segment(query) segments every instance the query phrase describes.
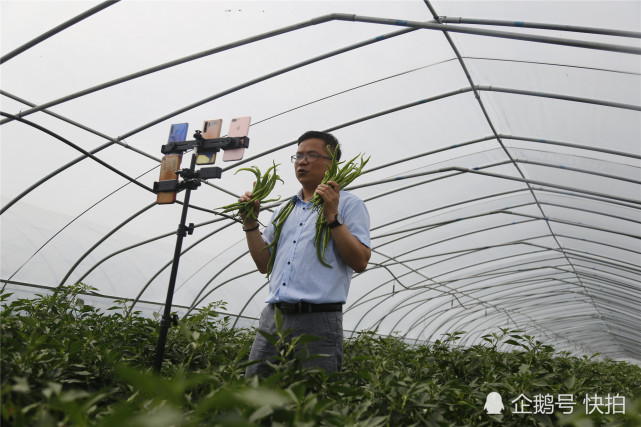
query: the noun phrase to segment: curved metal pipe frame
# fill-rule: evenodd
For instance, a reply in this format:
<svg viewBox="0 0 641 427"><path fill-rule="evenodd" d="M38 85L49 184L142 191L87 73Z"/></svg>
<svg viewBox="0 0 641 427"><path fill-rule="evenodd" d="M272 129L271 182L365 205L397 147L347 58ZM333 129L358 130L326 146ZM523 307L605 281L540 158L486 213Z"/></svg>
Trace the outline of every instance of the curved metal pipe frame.
<svg viewBox="0 0 641 427"><path fill-rule="evenodd" d="M484 298L491 297L492 301L493 301L497 298L493 295L495 294L503 291L501 290L496 290L499 286L506 285L504 286L513 285L513 284L512 280L508 282L502 284L489 286L493 291L486 295L484 295ZM478 284L484 281L487 281L487 279L482 279L484 280L479 280L479 281L468 284L468 286L472 286L473 285L478 286ZM458 290L462 292L470 292L459 288ZM583 295L587 295L584 292L579 294ZM545 274L544 276L549 276L549 274ZM542 267L541 269L545 268L546 267Z"/></svg>
<svg viewBox="0 0 641 427"><path fill-rule="evenodd" d="M428 292L434 289L430 288L422 289L418 292L408 296L400 301L385 314L383 314L379 320L373 323L373 327L377 328L387 316L407 306L415 304L415 301L405 305L408 300L415 298L420 295ZM497 309L494 305L487 302L485 298L481 298L470 295L469 291L464 291L457 287L456 292L473 300L476 300L477 304L481 304L484 308L491 307ZM391 332L396 331L401 320L407 319L407 316L415 309L412 309L403 316L401 318L395 325L390 328ZM489 279L483 279L473 283L476 284ZM430 297L422 300L420 302L433 299L434 298ZM417 289L413 288L408 290L418 290L421 288ZM373 308L366 313L367 315ZM415 307L416 310L419 307ZM465 307L461 304L464 309ZM404 338L406 338L405 334Z"/></svg>
<svg viewBox="0 0 641 427"><path fill-rule="evenodd" d="M536 263L547 262L554 260L563 260L563 257L557 257L553 258L546 258L538 260L529 261L504 267L499 267L493 270L488 270L488 272L483 274L475 274L471 276L463 277L450 280L440 280L435 284L445 286L450 283L454 283L465 280L469 280L475 278L481 278L487 275L492 275L493 278L496 274L501 274L501 270L508 268L516 268L520 266ZM378 295L369 299L364 299L367 295L362 296L350 305L346 312L359 306L383 297L387 295L391 298L400 292L392 292L391 294ZM434 280L434 278L425 278L425 279L408 287L404 285L404 289L409 291L421 289L426 289L435 290L436 286L424 286L420 284L429 280ZM373 291L381 288L387 285L389 281L375 287ZM363 317L368 315L375 307L371 307L363 316ZM455 294L448 292L444 292L444 294L454 296ZM415 271L410 271L404 274L411 274ZM455 291L461 292L459 287ZM537 252L530 252L528 255L533 254ZM386 314L381 318L383 319L388 315ZM466 294L462 293L461 295L467 296ZM571 275L573 273L567 272Z"/></svg>
<svg viewBox="0 0 641 427"><path fill-rule="evenodd" d="M424 276L424 280L408 287L405 287L407 291L411 291L417 289L419 284L428 281L434 281L436 284L429 286L421 286L420 289L435 290L440 287L444 287L451 290L445 294L449 294L456 298L456 294L460 292L460 289L449 288L445 282L441 281L435 281L433 277L431 278ZM349 308L345 311L346 313L357 306L382 297L381 295L372 298L361 302L366 296L366 294L351 304ZM360 323L370 312L376 308L375 305L363 314L357 323L357 328ZM402 277L407 274L418 273L420 276L419 270L411 268L409 272L399 276ZM375 290L383 287L387 285L388 281L376 287ZM496 261L497 260L490 260L479 264L484 264ZM505 259L513 257L513 255L505 257ZM380 324L380 322L376 322L375 324ZM525 255L529 255L532 253L524 254ZM539 252L546 252L544 251L536 251ZM463 292L461 295L465 295ZM384 296L389 294L383 294Z"/></svg>
<svg viewBox="0 0 641 427"><path fill-rule="evenodd" d="M622 272L614 273L611 271L598 269L594 265L590 266L580 264L576 264L580 267L590 271L589 272L581 271L577 271L578 274L604 282L608 282L611 280L613 280L608 277L595 275L592 271L597 271L601 273L606 274L609 276L615 276L621 279L628 280L630 283L626 286L632 289L637 290L639 289L638 285L634 286L633 284L639 284L638 279L632 278L619 273ZM612 267L612 266L606 263L601 262L592 260L593 264L595 264L599 266ZM586 261L583 259L577 259L577 261Z"/></svg>
<svg viewBox="0 0 641 427"><path fill-rule="evenodd" d="M494 316L490 315L485 319L475 324L474 328L471 329L465 333L473 334L476 330L480 330L481 334L489 332L482 326L487 323L491 323L496 325L501 323L496 321L499 317L503 317L502 313L498 313ZM593 314L587 314L583 315L576 313L567 317L573 319L577 319L577 316L581 316L581 323L585 325L585 319L588 319L597 326L603 326L602 320ZM552 335L562 342L567 340L557 329L544 323L543 319L539 320L537 319L536 325L545 330L554 331ZM471 322L478 321L478 319L473 319L461 324L455 323L452 327L446 328L443 334L449 333L451 331L459 330L470 325ZM573 340L570 344L576 348L583 348L585 352L589 352L589 348ZM516 329L521 330L523 329L516 324L515 324Z"/></svg>
<svg viewBox="0 0 641 427"><path fill-rule="evenodd" d="M233 260L229 262L226 266L221 269L209 280L205 284L196 295L193 300L189 307L190 311L197 305L198 299L209 285L221 274L228 268L235 263L248 254L247 250Z"/></svg>
<svg viewBox="0 0 641 427"><path fill-rule="evenodd" d="M131 221L157 204L155 201L154 202L146 206L113 228L110 232L106 234L100 239L83 254L74 264L68 271L59 284L58 287L62 287L73 272L83 260L101 244L123 227Z"/></svg>
<svg viewBox="0 0 641 427"><path fill-rule="evenodd" d="M357 324L358 325L363 318L369 314L369 313L373 308L369 310L368 310L359 321ZM357 300L352 307L360 304L359 300ZM377 299L383 296L378 296L371 299ZM457 288L457 291L461 291L461 287ZM385 285L385 284L378 286L377 289ZM570 272L569 272L565 272L572 275L574 274ZM380 321L378 322L376 322L375 325L380 323ZM531 262L540 262L535 260ZM501 267L501 269L505 268L507 267ZM493 262L494 260L490 261L488 262ZM448 274L447 272L443 274ZM443 281L439 282L442 283L442 282ZM360 298L363 299L363 297ZM545 251L544 249L543 252ZM525 254L528 255L530 254ZM463 295L465 295L464 293ZM367 302L366 300L365 302ZM411 291L411 288L410 289Z"/></svg>
<svg viewBox="0 0 641 427"><path fill-rule="evenodd" d="M245 304L240 311L240 314L242 314L245 310L249 304L257 294L269 284L269 281L266 281L263 285L258 288L251 296L252 297L248 298ZM235 327L236 323L236 321L233 326L231 327Z"/></svg>
<svg viewBox="0 0 641 427"><path fill-rule="evenodd" d="M599 28L552 24L531 22L517 21L482 19L459 17L440 16L438 22L449 24L468 24L477 25L504 26L520 28L531 28L558 31L576 32L580 33L593 34L633 38L641 38L641 33L637 32Z"/></svg>
<svg viewBox="0 0 641 427"><path fill-rule="evenodd" d="M625 284L612 280L603 280L599 282L593 281L593 278L585 275L582 280L586 283L586 287L590 287L595 293L606 293L618 301L619 304L633 300L636 304L641 304L641 299L639 295L638 289L626 289ZM602 284L607 282L616 292L603 288Z"/></svg>
<svg viewBox="0 0 641 427"><path fill-rule="evenodd" d="M503 297L494 297L494 295L503 292L502 286L513 286L515 285L511 282L494 285L490 287L491 291L481 296L475 298L485 302L478 310L487 310L488 307L491 307L498 311L505 313L510 313L523 314L511 308L507 309L506 308L500 309L494 303ZM419 316L414 323L414 325L432 317L431 315L429 316ZM444 320L441 324L437 326L434 330L440 329L445 323L450 321L452 319L450 318ZM472 313L476 311L476 308L471 308L462 313ZM413 326L406 330L406 335L415 327ZM573 293L585 296L585 294L575 291ZM533 319L529 319L530 322L537 322ZM492 304L487 303L488 300L492 300ZM407 312L403 318L407 318L408 314ZM425 332L423 331L417 336L420 336ZM394 327L395 330L398 325L398 322ZM546 284L546 288L552 285ZM467 291L467 293L471 293L474 291ZM556 291L555 286L552 290ZM427 339L432 338L429 335ZM511 297L511 294L507 295Z"/></svg>
<svg viewBox="0 0 641 427"><path fill-rule="evenodd" d="M133 300L128 312L131 313L131 312L141 296L155 279L157 277L168 267L172 265L174 259L172 259L159 269L142 288L139 293L134 300ZM234 222L231 222L220 227L210 233L206 235L189 246L181 252L180 256L182 256L200 243L204 241L208 238L217 233L234 224Z"/></svg>
<svg viewBox="0 0 641 427"><path fill-rule="evenodd" d="M493 301L495 298L492 298ZM509 282L508 284L510 284ZM428 339L429 339L429 338L428 337Z"/></svg>
<svg viewBox="0 0 641 427"><path fill-rule="evenodd" d="M492 328L498 328L496 320L503 317L503 313L498 312L487 315L482 318L478 317L477 318L469 319L458 316L458 319L452 318L449 327L444 328L449 322L443 322L439 330L444 334L450 333L450 331L465 330L467 334L485 334L489 333L485 324L490 323ZM523 320L523 324L531 324L532 315L536 315L537 320L532 326L538 330L538 335L546 337L549 341L567 342L569 346L574 344L552 328L547 327L542 322L538 320L538 313L529 314L528 312L518 311L516 319L510 319L515 323L516 330L522 330L518 325L522 316L527 318ZM460 343L462 346L466 345L468 337L463 337ZM468 330L469 324L473 324L473 328Z"/></svg>
<svg viewBox="0 0 641 427"><path fill-rule="evenodd" d="M469 82L471 87L475 86L464 62L458 50L447 31L442 31L458 58L462 68ZM477 94L477 99L485 117L493 132L496 135L499 142L505 151L508 157L512 158L500 139L486 110L481 99L478 95L476 89L474 94ZM428 0L424 0L426 5L439 24L443 23ZM548 225L549 231L554 238L558 245L559 249L563 250L563 247L558 240L549 224ZM530 183L528 183L531 193L538 205L538 200L534 192ZM546 216L541 206L538 206L543 217L547 217ZM515 165L523 178L525 178L523 174L515 163ZM593 301L594 308L598 311L598 309ZM568 262L571 263L570 259L566 258ZM580 276L577 275L576 277L580 280ZM585 289L586 295L587 293L587 289ZM571 268L575 271L574 267Z"/></svg>
<svg viewBox="0 0 641 427"><path fill-rule="evenodd" d="M198 302L198 304L202 304L207 297L217 289L225 285L241 278L252 274L256 272L254 270L250 270L230 278L222 282L215 288L211 290L201 298ZM192 305L188 308L187 314L189 314L195 307L196 306Z"/></svg>
<svg viewBox="0 0 641 427"><path fill-rule="evenodd" d="M97 5L67 21L42 34L4 55L0 59L0 65L18 55L60 32L104 9L118 2L120 0L110 0L108 1L104 1Z"/></svg>
<svg viewBox="0 0 641 427"><path fill-rule="evenodd" d="M561 304L567 304L567 301L557 301L553 302L548 302L545 308L541 309L536 306L536 304L522 307L518 309L520 313L526 314L530 311L535 311L539 323L543 324L557 321L559 312L554 306ZM572 305L568 305L570 313L567 313L568 310L564 310L563 319L571 318L574 319L577 315L572 309ZM621 321L610 315L608 318L608 324L615 323L621 324ZM519 304L528 303L527 299L519 300L515 302L510 299L505 299L511 304ZM535 303L547 297L535 294L530 297L533 298ZM628 327L639 323L635 320L629 320L623 324ZM460 325L460 327L465 328L468 324L477 320L478 319L471 319ZM617 313L627 316L627 313L620 310L616 310ZM577 319L569 324L575 323L581 324L580 320ZM459 327L456 323L449 329L457 328ZM618 336L618 333L610 331L613 336ZM551 310L551 316L546 316L545 314ZM605 328L607 324L603 323L602 326ZM606 320L598 316L602 321ZM480 327L483 322L477 325ZM596 341L601 341L597 339Z"/></svg>

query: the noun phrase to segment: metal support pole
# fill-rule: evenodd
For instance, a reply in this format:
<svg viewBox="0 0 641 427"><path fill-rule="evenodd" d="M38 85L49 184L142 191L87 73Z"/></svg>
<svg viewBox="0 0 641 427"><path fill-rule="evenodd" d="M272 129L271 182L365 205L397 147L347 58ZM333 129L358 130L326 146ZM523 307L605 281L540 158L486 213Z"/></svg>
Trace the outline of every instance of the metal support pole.
<svg viewBox="0 0 641 427"><path fill-rule="evenodd" d="M191 188L188 184L185 193L180 223L178 227L174 256L171 272L164 311L160 324L159 338L157 344L155 358L154 369L158 374L161 369L169 326L172 321L171 314L171 310L180 257L182 249L183 238L188 234L192 234L193 230L193 223L186 227L186 220L191 190ZM196 159L195 152L192 156L190 166L190 172L194 171Z"/></svg>

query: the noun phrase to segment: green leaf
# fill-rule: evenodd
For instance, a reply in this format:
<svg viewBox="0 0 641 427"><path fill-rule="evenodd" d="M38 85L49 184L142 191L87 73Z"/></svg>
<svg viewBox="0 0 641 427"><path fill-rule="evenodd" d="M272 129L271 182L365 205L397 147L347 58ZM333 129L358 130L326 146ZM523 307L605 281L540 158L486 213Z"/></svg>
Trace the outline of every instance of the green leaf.
<svg viewBox="0 0 641 427"><path fill-rule="evenodd" d="M302 345L307 343L314 342L321 340L322 340L322 338L314 335L308 334L302 334L291 340L292 344L296 346L297 345Z"/></svg>
<svg viewBox="0 0 641 427"><path fill-rule="evenodd" d="M63 387L61 383L52 382L48 382L47 387L42 390L42 394L48 399L53 395L59 395L61 392Z"/></svg>
<svg viewBox="0 0 641 427"><path fill-rule="evenodd" d="M257 332L259 333L273 345L276 346L278 345L278 336L262 330L258 330Z"/></svg>
<svg viewBox="0 0 641 427"><path fill-rule="evenodd" d="M567 388L568 390L572 390L574 387L576 383L576 378L573 374L572 376L566 377L564 380L564 384Z"/></svg>
<svg viewBox="0 0 641 427"><path fill-rule="evenodd" d="M90 396L90 395L87 391L81 390L72 390L61 393L59 398L61 402L71 402L77 400L86 398Z"/></svg>
<svg viewBox="0 0 641 427"><path fill-rule="evenodd" d="M275 325L277 329L277 330L282 331L284 323L284 320L281 311L277 308L275 308L275 312L274 316L275 320Z"/></svg>
<svg viewBox="0 0 641 427"><path fill-rule="evenodd" d="M543 379L535 379L531 384L535 386L541 386L539 387L549 386L549 382L547 380Z"/></svg>
<svg viewBox="0 0 641 427"><path fill-rule="evenodd" d="M282 407L291 401L283 391L263 388L259 388L257 389L248 389L242 390L236 393L238 401L250 407L267 406L274 408Z"/></svg>
<svg viewBox="0 0 641 427"><path fill-rule="evenodd" d="M249 418L249 421L253 423L266 417L272 414L273 413L273 409L272 407L268 405L264 405L258 409L253 412Z"/></svg>
<svg viewBox="0 0 641 427"><path fill-rule="evenodd" d="M18 393L28 393L32 390L28 383L27 378L21 377L15 377L14 380L15 384L11 386L11 390Z"/></svg>

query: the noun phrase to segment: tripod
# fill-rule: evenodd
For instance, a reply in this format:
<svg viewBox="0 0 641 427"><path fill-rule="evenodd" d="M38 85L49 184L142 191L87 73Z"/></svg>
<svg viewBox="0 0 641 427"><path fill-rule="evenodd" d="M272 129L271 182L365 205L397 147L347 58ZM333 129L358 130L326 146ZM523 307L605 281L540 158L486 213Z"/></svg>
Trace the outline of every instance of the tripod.
<svg viewBox="0 0 641 427"><path fill-rule="evenodd" d="M195 170L197 154L200 150L207 151L217 151L223 149L247 148L249 141L248 136L207 139L203 138L200 131L196 131L194 135L195 140L191 141L171 142L163 146L161 150L163 154L181 154L189 149L194 150L190 162L190 168L174 171L178 176L182 177L183 181L173 180L154 182L154 193L169 192L175 192L185 189L185 193L180 220L177 231L177 236L169 283L163 315L160 322L160 330L155 354L154 369L158 374L161 370L169 327L173 323L177 325L177 316L171 317L171 310L183 240L186 235L192 235L194 228L194 223L186 224L191 192L199 187L202 179L221 178L222 169L218 167L208 167Z"/></svg>

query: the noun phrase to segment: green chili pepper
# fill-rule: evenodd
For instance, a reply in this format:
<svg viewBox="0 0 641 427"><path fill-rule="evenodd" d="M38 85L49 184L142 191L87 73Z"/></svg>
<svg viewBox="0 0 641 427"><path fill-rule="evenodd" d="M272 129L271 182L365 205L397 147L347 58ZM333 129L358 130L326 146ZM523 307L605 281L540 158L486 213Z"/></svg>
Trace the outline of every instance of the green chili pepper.
<svg viewBox="0 0 641 427"><path fill-rule="evenodd" d="M330 181L334 181L338 184L339 189L343 189L359 176L363 173L363 168L370 158L364 159L363 155L360 154L356 156L347 162L338 162L334 153L328 145L328 152L332 153L332 163L328 168L322 181L325 184ZM334 268L325 261L325 251L331 236L327 222L322 213L323 203L323 199L315 193L310 200L312 203L312 209L317 211L318 215L316 223L316 231L314 240L314 244L317 248L317 254L321 263L327 267ZM359 155L361 158L358 167L355 162Z"/></svg>
<svg viewBox="0 0 641 427"><path fill-rule="evenodd" d="M272 222L275 228L274 237L273 242L261 249L263 250L271 248L270 258L267 265L267 277L269 277L271 273L274 264L277 251L278 247L278 243L283 225L294 207L294 202L292 198L279 212L276 216Z"/></svg>
<svg viewBox="0 0 641 427"><path fill-rule="evenodd" d="M339 190L344 188L361 175L364 167L370 158L364 159L364 156L359 154L347 162L338 162L333 152L328 145L328 152L332 153L332 162L325 174L322 183L325 184L329 181L335 181L339 186ZM330 268L334 268L325 259L325 252L331 238L331 233L327 224L327 221L322 214L323 203L323 199L315 193L310 200L312 204L312 209L318 213L315 234L313 243L317 250L317 255L320 262ZM270 257L267 267L267 278L271 273L276 257L280 235L284 224L294 207L294 199L291 199L278 213L274 218L272 222L274 226L274 240L262 249L271 249ZM266 190L274 186L276 181L281 179L273 176L269 179L266 178L267 173L261 180L257 177L257 187L260 181L260 188L254 191L261 195L266 191L265 196L272 190ZM260 171L256 169L255 173L260 178ZM355 163L360 155L360 164Z"/></svg>
<svg viewBox="0 0 641 427"><path fill-rule="evenodd" d="M240 171L248 171L254 174L256 178L256 182L252 190L252 197L249 201L243 202L236 202L222 207L224 213L232 211L237 211L234 216L248 216L253 219L258 219L254 212L255 207L254 202L257 200L262 203L275 201L280 199L280 196L274 199L264 200L271 193L275 186L277 181L284 182L277 174L277 166L275 163L266 171L265 175L261 175L259 168L255 166L238 169L237 173Z"/></svg>

